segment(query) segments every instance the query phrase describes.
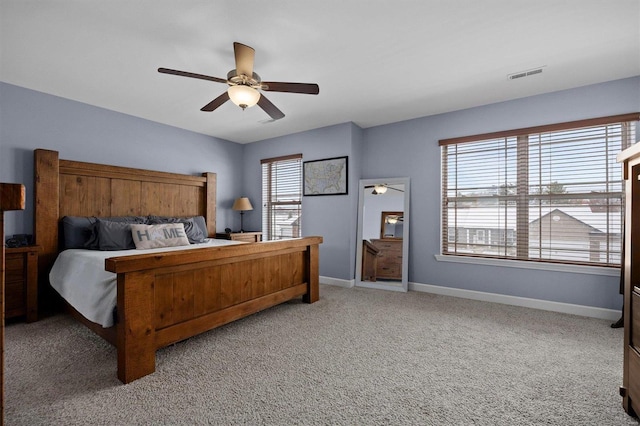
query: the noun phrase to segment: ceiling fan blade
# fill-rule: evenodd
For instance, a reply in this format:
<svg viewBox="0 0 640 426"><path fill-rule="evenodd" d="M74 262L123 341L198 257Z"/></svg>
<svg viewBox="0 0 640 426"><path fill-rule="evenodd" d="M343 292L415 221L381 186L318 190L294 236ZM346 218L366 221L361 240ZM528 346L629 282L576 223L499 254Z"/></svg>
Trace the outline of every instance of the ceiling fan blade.
<svg viewBox="0 0 640 426"><path fill-rule="evenodd" d="M307 83L299 83L277 82L262 82L262 90L268 91L297 93L318 95L319 91L319 87L317 84Z"/></svg>
<svg viewBox="0 0 640 426"><path fill-rule="evenodd" d="M375 184L371 185L367 185L363 187L366 189L374 188L373 194L377 195L386 192L386 189L389 189L401 192L406 192L402 189L399 189L394 187L387 184ZM382 192L379 192L375 190L379 187L387 188Z"/></svg>
<svg viewBox="0 0 640 426"><path fill-rule="evenodd" d="M282 118L286 115L281 111L262 94L261 95L257 103L273 120L277 120Z"/></svg>
<svg viewBox="0 0 640 426"><path fill-rule="evenodd" d="M227 83L227 80L211 76L182 71L164 68L158 68L158 72L162 73L194 78L212 81L220 83Z"/></svg>
<svg viewBox="0 0 640 426"><path fill-rule="evenodd" d="M215 99L208 104L201 108L201 111L204 111L208 112L213 111L230 99L227 91L225 91L225 92Z"/></svg>
<svg viewBox="0 0 640 426"><path fill-rule="evenodd" d="M252 78L254 65L255 50L252 48L241 43L233 42L237 74L241 75L243 74Z"/></svg>

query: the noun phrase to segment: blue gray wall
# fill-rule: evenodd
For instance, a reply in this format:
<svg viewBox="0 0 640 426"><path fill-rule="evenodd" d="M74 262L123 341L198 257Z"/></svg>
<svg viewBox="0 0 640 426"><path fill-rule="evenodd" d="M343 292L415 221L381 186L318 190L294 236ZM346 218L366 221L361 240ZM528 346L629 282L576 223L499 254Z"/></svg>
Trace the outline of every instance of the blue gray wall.
<svg viewBox="0 0 640 426"><path fill-rule="evenodd" d="M411 208L409 274L409 282L435 285L613 309L620 309L622 304L617 277L454 263L439 262L433 257L440 251L440 205L441 193L439 140L447 138L561 122L640 111L640 77L632 78L490 105L366 129L364 133L365 146L362 166L363 178L408 175L411 179Z"/></svg>
<svg viewBox="0 0 640 426"><path fill-rule="evenodd" d="M251 183L260 181L260 159L302 152L304 161L349 154L350 191L348 196L303 197L303 235L322 235L326 238L321 250L321 275L350 281L355 275L356 220L353 215L357 213L357 183L360 178L367 179L408 176L411 180L411 226L409 268L409 282L427 284L619 310L623 301L618 293L618 277L599 275L441 262L434 257L440 250L440 151L438 140L446 138L640 111L640 77L610 82L427 117L361 130L354 125L344 124L263 141L245 146L245 187L251 199L260 199L260 188ZM256 229L260 226L260 210L253 210L250 225Z"/></svg>
<svg viewBox="0 0 640 426"><path fill-rule="evenodd" d="M25 184L27 194L27 204L25 212L7 212L5 218L5 234L33 233L33 149L42 148L60 151L60 158L122 166L198 175L206 171L216 172L218 181L218 202L230 205L232 199L240 193L243 185L242 176L237 171L242 163L242 145L73 101L0 82L0 182ZM228 226L234 228L239 227L231 210L222 209L217 216L217 229L222 230Z"/></svg>
<svg viewBox="0 0 640 426"><path fill-rule="evenodd" d="M361 144L362 130L351 123L337 125L262 141L246 145L244 153L244 182L256 182L245 186L245 193L252 201L254 210L245 214L245 229L261 229L261 159L301 153L304 161L343 156L348 156L348 193L344 195L320 196L303 197L302 235L306 236L319 235L323 237L323 243L320 248L320 272L322 276L343 279L352 279L354 274L355 254L355 236L357 216L357 193L361 159L359 148Z"/></svg>
<svg viewBox="0 0 640 426"><path fill-rule="evenodd" d="M409 269L409 282L428 284L620 310L622 301L618 291L618 277L439 262L433 257L440 252L440 158L439 139L567 121L640 111L640 77L627 79L469 109L366 129L347 123L266 140L246 145L241 145L6 84L0 82L0 182L25 183L28 194L32 194L33 184L32 151L36 148L60 150L62 158L192 174L214 170L218 175L218 230L239 227L239 216L230 209L233 199L241 194L250 197L255 209L245 214L245 229L261 229L261 159L297 153L303 153L303 161L349 155L349 191L347 195L303 197L303 235L323 235L320 270L321 276L350 281L355 277L355 263L358 179L408 176L411 180L411 227ZM29 195L26 212L7 212L6 234L32 232L33 206Z"/></svg>

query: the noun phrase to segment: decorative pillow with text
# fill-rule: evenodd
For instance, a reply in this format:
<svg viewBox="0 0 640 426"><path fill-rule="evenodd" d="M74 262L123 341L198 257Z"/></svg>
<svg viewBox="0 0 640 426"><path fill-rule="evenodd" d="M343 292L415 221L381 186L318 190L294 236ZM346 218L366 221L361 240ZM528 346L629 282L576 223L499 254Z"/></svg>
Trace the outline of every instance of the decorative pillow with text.
<svg viewBox="0 0 640 426"><path fill-rule="evenodd" d="M200 226L196 223L197 217L185 218L155 216L148 216L148 224L182 223L184 224L185 232L188 239L191 244L199 243L203 243L207 234L206 223L204 226L204 231L202 231ZM204 223L204 218L200 216L202 223Z"/></svg>
<svg viewBox="0 0 640 426"><path fill-rule="evenodd" d="M131 224L131 233L136 249L145 249L166 247L183 246L190 244L185 232L184 223L169 223L165 224L148 225L138 224Z"/></svg>

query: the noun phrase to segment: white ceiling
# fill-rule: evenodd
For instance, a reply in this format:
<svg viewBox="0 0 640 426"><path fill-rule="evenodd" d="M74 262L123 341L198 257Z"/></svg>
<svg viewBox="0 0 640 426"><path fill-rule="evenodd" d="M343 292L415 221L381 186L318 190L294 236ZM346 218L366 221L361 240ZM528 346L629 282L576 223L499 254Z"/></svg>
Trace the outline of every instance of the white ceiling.
<svg viewBox="0 0 640 426"><path fill-rule="evenodd" d="M245 143L349 121L363 128L532 95L640 75L640 0L395 0L271 0L170 0L0 0L0 81L240 143ZM199 109L227 89L224 84L157 73L158 66L226 78L226 73L235 67L232 43L236 41L255 47L255 71L266 81L319 83L319 96L269 92L266 97L287 115L274 123L258 106L243 111L229 101L214 112L203 112ZM508 80L507 74L544 66L544 73L517 80Z"/></svg>

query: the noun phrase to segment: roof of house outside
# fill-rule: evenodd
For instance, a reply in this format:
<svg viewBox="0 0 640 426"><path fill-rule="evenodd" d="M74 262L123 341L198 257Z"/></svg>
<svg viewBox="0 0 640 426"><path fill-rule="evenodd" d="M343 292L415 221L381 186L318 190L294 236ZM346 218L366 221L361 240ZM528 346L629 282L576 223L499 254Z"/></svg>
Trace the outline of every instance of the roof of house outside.
<svg viewBox="0 0 640 426"><path fill-rule="evenodd" d="M472 208L457 209L457 218L454 214L455 209L449 209L449 225L461 228L484 229L516 229L516 206L476 206ZM551 205L539 207L529 207L529 223L535 222L557 211L561 212L591 227L595 230L604 233L620 233L622 228L622 216L620 212L613 212L599 211L588 205L565 206L559 207Z"/></svg>

